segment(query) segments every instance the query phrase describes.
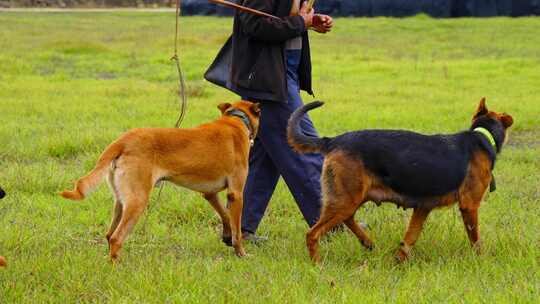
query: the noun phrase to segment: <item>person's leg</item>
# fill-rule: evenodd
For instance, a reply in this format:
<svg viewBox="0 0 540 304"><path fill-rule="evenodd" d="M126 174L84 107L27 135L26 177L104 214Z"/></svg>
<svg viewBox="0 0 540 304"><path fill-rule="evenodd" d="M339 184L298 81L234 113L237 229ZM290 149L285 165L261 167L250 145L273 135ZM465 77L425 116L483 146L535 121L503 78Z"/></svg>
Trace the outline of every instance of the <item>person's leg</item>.
<svg viewBox="0 0 540 304"><path fill-rule="evenodd" d="M242 231L250 233L255 233L264 214L277 183L279 176L277 169L268 155L260 139L261 135L263 138L269 130L265 126L260 126L258 134L250 151L249 164L249 171L244 190L244 203L242 215ZM261 115L263 115L264 111L261 111Z"/></svg>
<svg viewBox="0 0 540 304"><path fill-rule="evenodd" d="M323 157L319 154L312 153L301 155L298 157L289 154L281 155L276 158L287 159L287 161L279 161L278 169L292 194L306 221L310 227L314 225L319 218L321 209L321 194L320 179ZM293 153L297 153L291 149L289 150Z"/></svg>
<svg viewBox="0 0 540 304"><path fill-rule="evenodd" d="M319 216L321 203L320 176L323 159L322 155L313 153L307 154L300 154L292 150L287 141L286 126L292 112L303 105L302 101L299 94L297 69L300 57L300 52L294 52L288 51L288 65L287 82L289 95L287 103L267 103L261 112L263 116L265 112L273 114L264 116L264 123L273 126L271 136L261 137L262 144L278 171L283 177L296 202L309 226L313 226L316 222ZM311 136L317 136L317 132L308 116L304 115L301 122L301 126L305 134Z"/></svg>

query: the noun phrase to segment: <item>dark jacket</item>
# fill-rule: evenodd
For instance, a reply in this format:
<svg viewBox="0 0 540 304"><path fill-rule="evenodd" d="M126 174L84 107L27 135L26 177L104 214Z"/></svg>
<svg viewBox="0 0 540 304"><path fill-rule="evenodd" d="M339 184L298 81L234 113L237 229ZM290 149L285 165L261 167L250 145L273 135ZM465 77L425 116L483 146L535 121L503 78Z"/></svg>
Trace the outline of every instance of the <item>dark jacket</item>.
<svg viewBox="0 0 540 304"><path fill-rule="evenodd" d="M308 36L302 16L289 16L292 4L292 0L242 0L239 4L281 17L280 20L237 11L234 20L233 33L214 61L205 75L206 79L216 84L229 89L241 96L265 100L286 102L287 98L285 43L289 39L299 36L303 37L302 54L298 73L300 89L312 94L311 79L311 63Z"/></svg>

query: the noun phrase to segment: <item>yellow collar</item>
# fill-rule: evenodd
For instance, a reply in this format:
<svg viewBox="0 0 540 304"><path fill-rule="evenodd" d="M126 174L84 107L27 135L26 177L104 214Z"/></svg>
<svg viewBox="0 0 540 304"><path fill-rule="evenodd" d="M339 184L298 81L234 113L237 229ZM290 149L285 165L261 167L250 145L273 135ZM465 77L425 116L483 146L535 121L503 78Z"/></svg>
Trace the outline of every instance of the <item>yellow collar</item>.
<svg viewBox="0 0 540 304"><path fill-rule="evenodd" d="M484 135L488 140L491 145L496 149L496 143L494 138L492 134L486 128L480 127L478 127L473 130L473 131L478 132Z"/></svg>

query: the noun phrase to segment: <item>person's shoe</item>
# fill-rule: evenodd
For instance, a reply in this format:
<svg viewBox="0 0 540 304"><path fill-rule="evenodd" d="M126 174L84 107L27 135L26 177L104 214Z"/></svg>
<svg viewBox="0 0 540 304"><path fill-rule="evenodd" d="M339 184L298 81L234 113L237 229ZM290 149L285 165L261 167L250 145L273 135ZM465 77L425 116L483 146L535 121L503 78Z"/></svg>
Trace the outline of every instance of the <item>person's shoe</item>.
<svg viewBox="0 0 540 304"><path fill-rule="evenodd" d="M261 236L251 232L245 231L242 234L243 240L257 245L266 242L268 239L269 238L265 236Z"/></svg>

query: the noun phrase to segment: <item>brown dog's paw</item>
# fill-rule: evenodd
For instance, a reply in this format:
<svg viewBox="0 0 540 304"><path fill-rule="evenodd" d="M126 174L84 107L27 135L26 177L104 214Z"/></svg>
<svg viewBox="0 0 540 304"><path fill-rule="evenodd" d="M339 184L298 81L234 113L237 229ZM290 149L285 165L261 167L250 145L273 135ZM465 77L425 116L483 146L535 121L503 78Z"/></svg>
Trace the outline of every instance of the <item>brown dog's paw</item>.
<svg viewBox="0 0 540 304"><path fill-rule="evenodd" d="M115 255L111 255L109 256L109 260L112 266L115 266L119 264L120 263L120 259L118 255L116 253Z"/></svg>
<svg viewBox="0 0 540 304"><path fill-rule="evenodd" d="M240 258L245 257L247 255L245 251L242 247L236 247L235 250L235 254Z"/></svg>

